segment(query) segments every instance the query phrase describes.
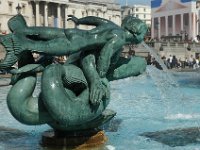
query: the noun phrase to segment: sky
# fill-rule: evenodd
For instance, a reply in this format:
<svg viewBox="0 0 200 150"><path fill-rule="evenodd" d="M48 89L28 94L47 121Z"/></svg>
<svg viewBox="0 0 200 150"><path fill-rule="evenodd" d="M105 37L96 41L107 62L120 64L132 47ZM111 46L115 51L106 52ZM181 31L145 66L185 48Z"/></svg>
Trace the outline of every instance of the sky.
<svg viewBox="0 0 200 150"><path fill-rule="evenodd" d="M120 0L119 1L122 6L126 4L126 1L127 1L127 4L130 5L137 4L150 5L151 1L152 0Z"/></svg>

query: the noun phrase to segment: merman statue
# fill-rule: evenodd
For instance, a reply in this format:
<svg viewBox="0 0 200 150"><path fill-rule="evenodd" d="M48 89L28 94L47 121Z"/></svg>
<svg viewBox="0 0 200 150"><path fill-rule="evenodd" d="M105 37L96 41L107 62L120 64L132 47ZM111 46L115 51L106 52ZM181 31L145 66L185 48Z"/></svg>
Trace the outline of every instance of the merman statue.
<svg viewBox="0 0 200 150"><path fill-rule="evenodd" d="M146 65L146 61L142 58L136 56L128 58L124 58L120 56L124 45L131 44L138 44L143 41L147 28L146 24L139 19L131 16L126 17L122 22L121 27L108 20L102 18L91 16L78 19L74 16L70 15L68 20L72 21L77 25L83 24L96 26L90 30L82 30L77 28L67 29L44 27L28 27L23 16L19 14L8 20L8 26L11 32L10 34L0 36L0 43L6 48L6 57L0 64L0 68L9 68L18 61L18 69L11 70L12 76L11 82L12 86L9 92L7 98L8 107L13 116L19 121L25 124L31 125L48 124L56 131L74 132L93 129L98 127L112 119L116 114L114 111L105 109L110 99L110 94L109 81L126 78L127 77L139 75L145 71ZM38 97L33 97L33 93L35 89L38 71L42 73L41 82L41 90ZM63 56L65 55L69 56L67 60L64 64L54 64L53 61L54 56ZM39 53L42 57L36 62L33 58L32 53Z"/></svg>

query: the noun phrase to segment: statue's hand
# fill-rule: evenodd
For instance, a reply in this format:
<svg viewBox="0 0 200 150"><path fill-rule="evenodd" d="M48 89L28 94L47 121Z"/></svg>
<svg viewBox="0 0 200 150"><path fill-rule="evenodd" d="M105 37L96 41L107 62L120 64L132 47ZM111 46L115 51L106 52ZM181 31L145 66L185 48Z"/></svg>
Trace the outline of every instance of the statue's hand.
<svg viewBox="0 0 200 150"><path fill-rule="evenodd" d="M106 90L106 87L102 84L101 80L96 80L98 81L93 81L95 82L91 83L90 90L90 102L94 105L98 105L102 100L103 96L105 96L107 88Z"/></svg>
<svg viewBox="0 0 200 150"><path fill-rule="evenodd" d="M68 17L67 21L70 21L68 20L73 21L76 25L80 24L78 22L79 19L73 15L68 15Z"/></svg>

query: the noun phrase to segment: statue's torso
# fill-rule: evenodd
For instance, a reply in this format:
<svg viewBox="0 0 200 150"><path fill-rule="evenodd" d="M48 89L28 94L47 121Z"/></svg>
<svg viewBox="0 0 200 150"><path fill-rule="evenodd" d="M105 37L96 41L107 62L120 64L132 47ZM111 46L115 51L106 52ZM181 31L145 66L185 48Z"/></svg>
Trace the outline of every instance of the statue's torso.
<svg viewBox="0 0 200 150"><path fill-rule="evenodd" d="M112 39L118 37L118 38L122 38L124 35L123 31L118 27L108 26L107 28L107 25L104 29L104 27L98 27L94 29L86 31L87 30L72 29L66 30L65 33L67 38L71 44L70 45L71 49L77 50L78 49L85 50L89 50L100 49Z"/></svg>

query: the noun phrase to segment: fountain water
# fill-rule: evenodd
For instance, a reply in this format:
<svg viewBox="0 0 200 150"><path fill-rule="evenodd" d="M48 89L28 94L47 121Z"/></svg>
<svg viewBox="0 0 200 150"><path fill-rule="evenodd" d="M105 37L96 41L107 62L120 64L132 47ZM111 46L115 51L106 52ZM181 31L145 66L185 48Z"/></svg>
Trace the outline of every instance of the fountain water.
<svg viewBox="0 0 200 150"><path fill-rule="evenodd" d="M183 101L185 97L183 93L180 89L180 87L178 83L166 66L163 61L160 57L156 52L156 50L150 47L144 42L140 43L145 47L160 65L162 67L163 71L164 72L159 72L158 70L153 67L149 67L147 68L147 72L151 77L153 79L161 94L161 98L165 104L167 102L169 103L169 101L165 101L169 97L173 97L177 100L180 101L180 105L181 105L185 102ZM168 108L169 104L167 104L166 105L166 112L169 116L170 114L168 113L172 113L172 109L174 108ZM176 107L175 110L177 111ZM182 110L181 110L182 112L184 111Z"/></svg>
<svg viewBox="0 0 200 150"><path fill-rule="evenodd" d="M153 50L143 43L144 46L149 49L156 59L161 65L163 67L163 71L159 70L152 66L147 66L147 73L137 77L133 77L117 81L111 82L111 102L108 107L118 112L117 116L109 123L101 127L106 131L107 137L110 139L102 149L138 149L162 149L167 150L171 149L182 150L182 149L189 150L199 148L199 131L200 109L199 111L200 103L199 99L200 95L200 81L200 76L194 73L175 73L171 74L162 61ZM1 92L0 95L0 132L0 149L18 150L25 149L43 149L48 150L48 148L43 148L38 144L41 138L41 133L49 129L48 125L36 126L27 126L20 123L13 118L7 109L5 97L11 86L6 87L0 87ZM8 79L0 78L0 83L9 82ZM37 89L35 95L40 92L40 86L38 81ZM180 91L185 95L179 95Z"/></svg>
<svg viewBox="0 0 200 150"><path fill-rule="evenodd" d="M134 149L141 150L139 149L147 150L151 149L174 150L185 150L198 149L200 145L198 141L199 136L197 136L200 117L200 103L199 99L200 95L200 76L196 73L173 73L172 76L178 81L180 90L184 93L185 98L184 99L185 103L181 105L179 100L174 98L178 93L177 88L173 88L175 96L170 93L166 99L162 99L161 93L158 89L152 76L149 76L149 72L156 72L156 74L162 76L163 72L150 66L151 67L147 67L148 73L142 75L137 77L133 77L117 81L111 82L111 102L108 107L118 112L117 116L108 124L107 124L101 128L106 129L106 135L109 140L103 149L107 150L116 149L122 150L123 149ZM48 125L38 126L30 126L24 125L15 120L8 111L5 98L11 86L0 87L1 92L0 95L0 135L1 139L0 144L0 149L19 150L23 149L28 150L33 149L50 150L47 148L42 148L39 144L41 137L41 133L49 129ZM175 112L168 114L165 113L168 108ZM0 83L5 81L9 82L8 79L1 78ZM181 112L182 109L184 109L184 113ZM175 113L180 111L180 114ZM194 132L193 136L190 135Z"/></svg>
<svg viewBox="0 0 200 150"><path fill-rule="evenodd" d="M167 72L168 70L168 69L161 58L160 58L156 52L157 51L147 45L144 41L140 44L143 45L146 49L146 51L147 49L150 53L161 66L163 70Z"/></svg>

